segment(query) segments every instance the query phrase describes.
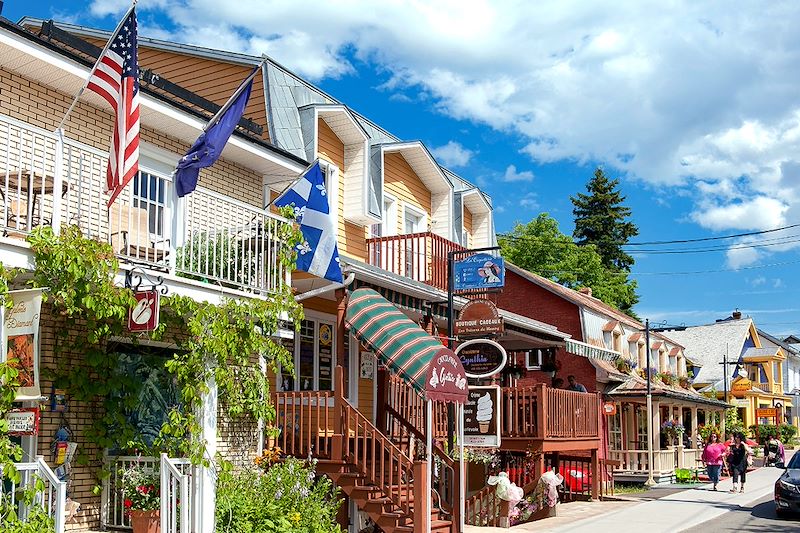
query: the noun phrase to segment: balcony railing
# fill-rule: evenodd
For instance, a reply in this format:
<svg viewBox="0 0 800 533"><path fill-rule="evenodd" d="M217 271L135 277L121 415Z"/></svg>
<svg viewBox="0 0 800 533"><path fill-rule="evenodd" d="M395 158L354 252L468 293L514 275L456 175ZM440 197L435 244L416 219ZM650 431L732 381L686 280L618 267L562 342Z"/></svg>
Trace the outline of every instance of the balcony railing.
<svg viewBox="0 0 800 533"><path fill-rule="evenodd" d="M109 209L105 189L107 153L11 118L0 116L0 232L5 237L24 238L37 226L52 226L56 231L64 224L77 225L85 236L109 242L118 256L125 262L145 265L151 268L223 286L262 294L273 292L287 275L277 258L280 226L289 222L263 209L200 187L181 201L174 197L171 179L141 170Z"/></svg>
<svg viewBox="0 0 800 533"><path fill-rule="evenodd" d="M388 271L432 286L442 290L447 290L447 262L448 252L452 251L465 250L462 246L430 232L371 238L367 240L368 250L368 260L371 265L376 266Z"/></svg>

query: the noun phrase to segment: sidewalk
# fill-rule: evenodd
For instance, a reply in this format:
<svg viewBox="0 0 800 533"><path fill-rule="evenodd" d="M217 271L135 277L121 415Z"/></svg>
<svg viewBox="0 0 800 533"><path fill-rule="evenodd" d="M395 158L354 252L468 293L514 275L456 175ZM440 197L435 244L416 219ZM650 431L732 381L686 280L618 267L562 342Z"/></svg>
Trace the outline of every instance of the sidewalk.
<svg viewBox="0 0 800 533"><path fill-rule="evenodd" d="M747 473L746 494L726 492L731 486L730 480L719 483L720 491L712 491L710 484L673 493L651 501L630 501L576 502L559 505L558 516L513 527L508 529L465 526L465 533L484 533L506 531L513 533L529 532L546 533L552 532L565 533L596 533L610 531L617 533L672 533L692 527L772 493L775 480L783 472L779 469L765 467Z"/></svg>

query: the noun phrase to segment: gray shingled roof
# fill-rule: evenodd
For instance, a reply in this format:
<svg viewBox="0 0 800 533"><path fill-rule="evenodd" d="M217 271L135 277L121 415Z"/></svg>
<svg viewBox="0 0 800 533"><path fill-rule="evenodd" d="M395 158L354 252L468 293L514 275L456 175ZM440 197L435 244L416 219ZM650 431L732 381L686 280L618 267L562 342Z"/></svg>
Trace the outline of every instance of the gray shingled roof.
<svg viewBox="0 0 800 533"><path fill-rule="evenodd" d="M779 347L777 346L773 346L769 347L756 348L752 347L747 349L744 354L744 357L767 357L775 355Z"/></svg>
<svg viewBox="0 0 800 533"><path fill-rule="evenodd" d="M707 325L689 327L684 330L677 330L664 332L669 338L684 346L684 352L688 358L702 366L694 382L699 383L706 383L720 381L723 377L723 365L719 364L724 358L727 350L729 363L737 361L740 355L752 321L750 318L736 320L728 320Z"/></svg>

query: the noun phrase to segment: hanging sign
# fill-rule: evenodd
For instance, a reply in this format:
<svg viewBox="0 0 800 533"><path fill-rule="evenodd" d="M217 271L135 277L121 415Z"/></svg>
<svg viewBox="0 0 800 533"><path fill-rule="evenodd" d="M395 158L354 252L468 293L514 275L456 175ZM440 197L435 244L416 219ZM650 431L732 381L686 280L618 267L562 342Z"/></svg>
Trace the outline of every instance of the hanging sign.
<svg viewBox="0 0 800 533"><path fill-rule="evenodd" d="M493 302L485 299L476 299L470 301L464 306L459 314L459 319L454 321L454 330L457 335L462 336L481 336L486 335L499 334L503 332L504 328L503 318L500 317L496 306Z"/></svg>
<svg viewBox="0 0 800 533"><path fill-rule="evenodd" d="M6 416L6 421L8 425L8 434L14 436L33 436L38 434L40 415L39 408L25 408L21 409L14 409L8 412Z"/></svg>
<svg viewBox="0 0 800 533"><path fill-rule="evenodd" d="M455 353L457 354L464 368L467 377L474 378L483 378L492 376L500 372L507 362L507 354L505 350L501 345L494 341L486 339L477 339L465 342L458 346Z"/></svg>
<svg viewBox="0 0 800 533"><path fill-rule="evenodd" d="M464 259L454 262L454 287L455 291L462 291L501 288L504 286L504 277L505 273L504 262L502 258L493 256L488 254L474 254Z"/></svg>
<svg viewBox="0 0 800 533"><path fill-rule="evenodd" d="M0 316L2 316L2 335L0 341L0 362L10 361L18 371L18 380L20 385L14 401L38 400L41 395L39 383L39 324L41 309L42 289L29 289L31 290L9 291L7 294L13 305L8 309L0 308Z"/></svg>
<svg viewBox="0 0 800 533"><path fill-rule="evenodd" d="M617 405L613 402L604 402L602 407L603 409L603 413L608 416L612 416L617 414Z"/></svg>
<svg viewBox="0 0 800 533"><path fill-rule="evenodd" d="M744 392L752 390L752 381L746 378L742 378L732 383L731 392Z"/></svg>
<svg viewBox="0 0 800 533"><path fill-rule="evenodd" d="M427 400L449 402L461 404L465 402L467 391L467 384L466 373L458 357L449 348L440 348L429 362L426 376L425 391Z"/></svg>
<svg viewBox="0 0 800 533"><path fill-rule="evenodd" d="M143 291L138 291L133 294L136 302L129 310L128 317L128 329L132 332L145 332L154 331L159 326L159 315L160 305L159 292L155 289Z"/></svg>
<svg viewBox="0 0 800 533"><path fill-rule="evenodd" d="M464 412L463 428L464 432L464 446L473 447L489 447L496 448L500 446L500 388L495 386L480 386L476 387L469 387Z"/></svg>

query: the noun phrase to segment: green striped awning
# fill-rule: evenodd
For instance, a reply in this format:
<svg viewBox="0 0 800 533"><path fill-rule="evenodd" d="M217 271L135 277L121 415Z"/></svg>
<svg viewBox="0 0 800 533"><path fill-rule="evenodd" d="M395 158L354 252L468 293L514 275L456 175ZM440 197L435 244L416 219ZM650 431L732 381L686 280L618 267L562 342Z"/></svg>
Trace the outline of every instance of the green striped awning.
<svg viewBox="0 0 800 533"><path fill-rule="evenodd" d="M345 322L356 337L371 350L390 371L400 377L424 396L426 389L426 377L429 365L436 354L443 349L442 343L426 332L377 292L369 288L359 288L350 295Z"/></svg>

